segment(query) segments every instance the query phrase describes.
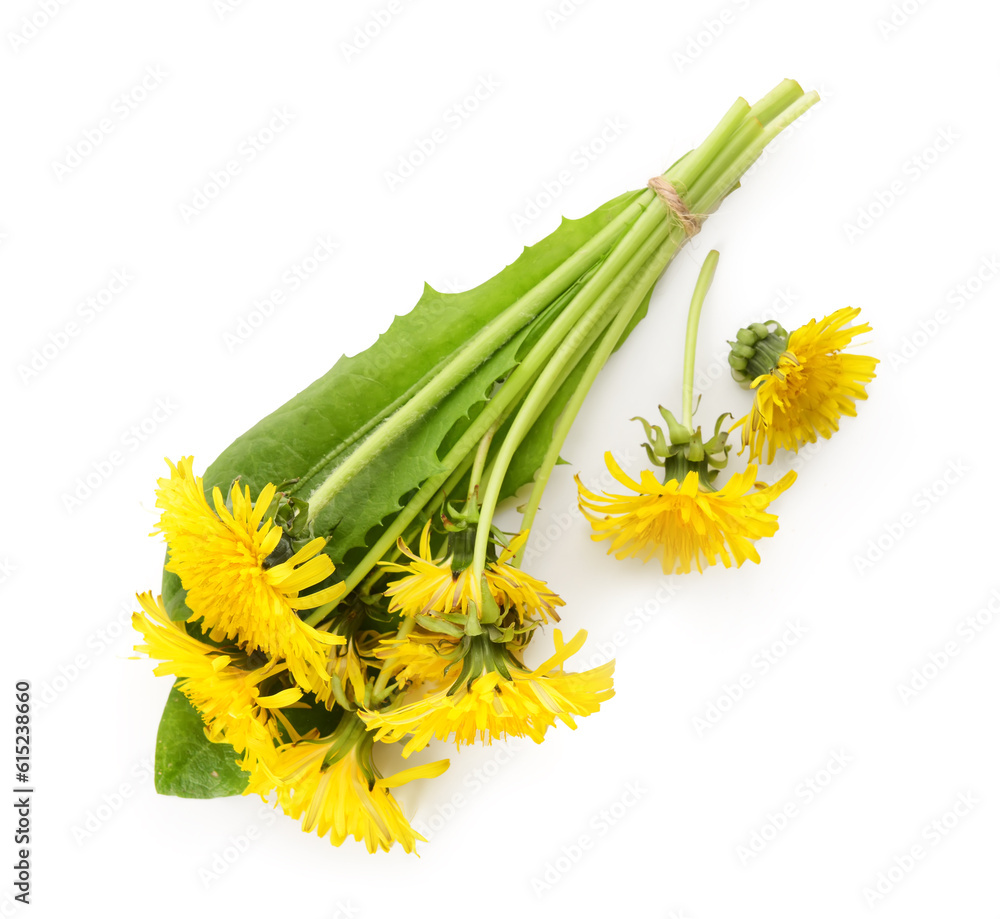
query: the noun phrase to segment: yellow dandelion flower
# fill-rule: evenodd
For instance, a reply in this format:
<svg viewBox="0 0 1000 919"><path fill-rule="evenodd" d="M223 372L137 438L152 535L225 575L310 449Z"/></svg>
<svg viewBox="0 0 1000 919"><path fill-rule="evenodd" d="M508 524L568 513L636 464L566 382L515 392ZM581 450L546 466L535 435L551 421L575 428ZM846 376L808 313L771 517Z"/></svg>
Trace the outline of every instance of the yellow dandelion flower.
<svg viewBox="0 0 1000 919"><path fill-rule="evenodd" d="M315 688L316 699L331 710L338 704L345 708L353 707L347 696L352 697L354 703L361 704L366 695L367 673L369 666L378 666L378 661L374 653L378 643L377 633L370 632L362 635L352 635L346 638L346 644L332 648L327 661L326 672L332 678L326 683Z"/></svg>
<svg viewBox="0 0 1000 919"><path fill-rule="evenodd" d="M382 563L385 570L403 573L403 577L389 583L384 594L392 600L388 611L410 615L442 615L453 613L467 614L469 602L477 600L479 593L468 568L456 571L452 567L452 558L434 558L430 546L430 521L422 531L419 554L414 554L401 539L398 544L401 551L411 560L407 563ZM488 589L502 612L513 610L522 624L526 617L537 616L541 621L560 620L555 608L565 602L544 583L510 564L529 535L525 530L516 536L501 552L496 561L487 565L483 573Z"/></svg>
<svg viewBox="0 0 1000 919"><path fill-rule="evenodd" d="M234 639L271 656L285 659L296 682L306 690L326 680L326 662L330 645L343 643L343 637L313 629L296 614L298 610L311 609L338 599L344 591L340 584L301 597L300 593L325 579L335 570L331 558L320 553L325 542L321 537L311 541L282 563L270 566L265 563L280 542L283 530L264 517L276 493L275 485L267 484L254 503L248 490L232 485L229 510L219 488L213 489L214 512L205 498L202 478L192 475L193 457L185 457L176 466L170 462L171 478L159 480L156 505L163 510L157 528L166 538L170 555L166 569L179 575L194 619L202 619L212 640Z"/></svg>
<svg viewBox="0 0 1000 919"><path fill-rule="evenodd" d="M265 768L254 773L244 794L260 794L263 798L272 791L276 791L278 804L287 815L301 820L303 832L316 831L320 838L329 833L330 842L338 847L350 836L365 843L369 852L388 851L397 843L408 853L414 852L416 841L426 841L409 823L390 790L417 779L437 777L447 769L449 761L443 760L405 770L384 779L372 761L374 738L365 734L364 727L355 715L348 713L332 736L316 740L301 739L280 747Z"/></svg>
<svg viewBox="0 0 1000 919"><path fill-rule="evenodd" d="M518 534L501 553L496 561L487 566L484 575L489 589L501 610L515 609L522 624L526 616L538 616L542 622L559 621L560 617L555 611L556 607L566 605L564 601L543 582L510 564L527 540L530 533L526 530Z"/></svg>
<svg viewBox="0 0 1000 919"><path fill-rule="evenodd" d="M766 486L756 482L757 466L749 465L743 474L734 474L719 491L703 491L696 471L687 472L682 484L673 478L662 485L651 471L643 470L639 483L628 477L608 451L605 461L614 478L634 493L597 495L586 488L577 476L580 508L594 529L593 540L612 539L608 552L618 557L641 556L645 562L655 555L660 556L664 573L690 573L693 563L699 571L720 561L727 569L735 561L737 568L748 559L756 563L760 560L753 542L759 538L773 535L778 528L777 516L766 512L768 505L794 482L796 475L792 470L774 485Z"/></svg>
<svg viewBox="0 0 1000 919"><path fill-rule="evenodd" d="M404 615L443 614L458 611L467 614L469 601L474 599L471 574L468 568L456 572L452 570L451 558L435 558L430 547L431 525L429 520L421 535L419 554L415 554L402 539L397 540L399 549L410 561L406 563L391 562L380 563L384 570L401 573L405 576L389 583L384 596L391 598L389 612L400 612Z"/></svg>
<svg viewBox="0 0 1000 919"><path fill-rule="evenodd" d="M843 308L819 321L813 320L790 334L786 348L771 371L753 379L754 401L752 411L733 427L742 426L742 444L750 449L750 461L762 459L766 448L767 462L772 462L778 447L797 452L800 444L816 442L818 435L828 439L838 430L840 416L856 416L855 400L867 399L865 384L874 379L877 359L867 356L843 353L857 335L872 331L867 323L851 327L844 327L861 313L858 308Z"/></svg>
<svg viewBox="0 0 1000 919"><path fill-rule="evenodd" d="M135 646L135 650L159 662L153 671L157 675L172 675L178 678L177 687L200 713L208 740L228 743L239 753L243 754L241 766L249 772L261 758L267 758L277 744L283 740L279 723L270 712L298 702L302 695L298 688L290 688L265 696L260 693L260 684L285 670L285 665L273 662L251 669L244 655L231 656L190 636L181 622L170 621L160 597L154 601L151 592L137 596L143 611L133 613L133 627L143 635L144 643Z"/></svg>
<svg viewBox="0 0 1000 919"><path fill-rule="evenodd" d="M565 673L563 663L583 645L587 633L581 631L567 644L563 643L561 631L554 631L556 653L536 669L529 671L508 653L502 665L506 675L488 655L479 658L473 673L465 674L451 689L441 688L416 701L383 711L359 711L358 715L375 734L375 739L388 742L401 740L411 735L401 754L406 757L425 746L434 737L443 740L452 737L458 746L475 742L477 738L486 743L512 735L529 737L537 743L542 741L546 731L557 719L575 729L575 718L597 712L601 704L613 696L614 661L582 673Z"/></svg>
<svg viewBox="0 0 1000 919"><path fill-rule="evenodd" d="M382 667L399 685L424 683L435 684L445 681L450 673L453 679L462 669L458 657L459 642L439 634L412 632L404 638L383 639L373 653L382 663Z"/></svg>

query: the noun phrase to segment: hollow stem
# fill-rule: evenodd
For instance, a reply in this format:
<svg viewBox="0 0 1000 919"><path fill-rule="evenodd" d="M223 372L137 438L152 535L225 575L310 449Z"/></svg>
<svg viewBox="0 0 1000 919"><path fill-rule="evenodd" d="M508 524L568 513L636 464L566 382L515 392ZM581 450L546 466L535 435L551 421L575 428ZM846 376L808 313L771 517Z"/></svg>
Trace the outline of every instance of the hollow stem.
<svg viewBox="0 0 1000 919"><path fill-rule="evenodd" d="M506 435L495 460L495 465L481 503L481 524L478 531L472 566L474 583L484 568L489 539L489 526L496 508L502 483L514 453L555 392L554 380L569 366L575 366L593 343L567 339L547 364L526 398ZM633 287L642 267L671 235L675 228L674 222L665 220L662 212L658 227L637 249L633 249L624 264L617 266L615 282L607 287L574 332L581 335L600 331L600 326L611 323L624 304L620 297ZM654 279L683 242L680 237L677 244L671 248L666 260L656 262ZM648 285L641 291L644 297Z"/></svg>
<svg viewBox="0 0 1000 919"><path fill-rule="evenodd" d="M478 492L480 483L492 440L499 427L499 418L488 430L481 439L474 460L470 478L465 510L466 515L471 513L478 517L476 511L478 507Z"/></svg>
<svg viewBox="0 0 1000 919"><path fill-rule="evenodd" d="M715 273L719 257L718 250L711 250L704 261L694 290L688 314L685 342L682 387L683 424L693 433L693 385L697 336L701 310Z"/></svg>
<svg viewBox="0 0 1000 919"><path fill-rule="evenodd" d="M561 414L553 433L551 442L537 474L522 517L522 530L530 530L540 505L542 495L557 462L562 448L579 411L596 378L607 362L644 300L649 287L654 283L660 270L659 265L684 243L678 230L662 244L660 251L647 263L620 311L603 335L597 348L594 352L580 381ZM520 567L527 544L526 542L512 561L513 566Z"/></svg>

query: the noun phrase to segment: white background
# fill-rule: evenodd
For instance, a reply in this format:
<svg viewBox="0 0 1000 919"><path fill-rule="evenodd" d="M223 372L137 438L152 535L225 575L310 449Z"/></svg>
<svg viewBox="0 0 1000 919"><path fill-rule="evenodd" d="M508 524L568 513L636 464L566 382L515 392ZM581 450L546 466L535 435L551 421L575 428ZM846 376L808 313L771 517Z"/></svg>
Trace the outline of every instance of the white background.
<svg viewBox="0 0 1000 919"><path fill-rule="evenodd" d="M986 609L976 630L962 624L996 597L995 385L998 342L996 192L997 9L983 0L809 4L787 0L508 2L399 1L364 47L344 52L387 2L67 2L50 18L41 1L8 0L0 17L2 354L5 415L3 565L5 687L33 682L33 903L21 916L62 917L89 905L110 916L308 915L318 917L603 915L618 909L662 918L995 916L1000 792L996 712L1000 626ZM537 525L531 569L566 598L565 629L591 633L576 669L617 657L616 698L574 731L558 727L545 742L463 749L445 777L401 790L404 809L430 838L419 859L397 850L372 856L351 840L337 850L249 797L196 802L155 795L149 763L168 682L129 658L134 592L158 587L163 545L151 537L154 484L169 458L192 454L202 470L233 438L327 369L341 353L356 353L417 299L424 281L453 291L481 283L558 224L653 176L705 136L739 94L755 100L785 76L820 91L824 101L779 142L669 270L639 331L605 371L566 447ZM789 328L852 304L874 328L861 350L882 359L868 400L835 438L775 469L798 468L800 481L774 505L782 528L759 546L763 564L665 579L656 566L608 558L575 510L574 471L598 487L607 448L638 474L639 415L678 402L684 313L702 256L713 246L723 255L702 323L699 358L703 423L748 404L724 370L725 339L749 321L775 315ZM280 280L323 239L338 248L296 291ZM182 211L231 159L240 171L194 218ZM387 179L435 131L444 138L403 183ZM289 122L251 161L245 144L277 111ZM83 304L119 272L130 281L98 314ZM254 310L276 287L288 296L265 322ZM924 665L932 678L906 702L899 692ZM3 916L14 915L10 868L3 871ZM961 819L948 816L962 795L976 803ZM89 496L78 481L104 468ZM923 858L893 871L915 844Z"/></svg>

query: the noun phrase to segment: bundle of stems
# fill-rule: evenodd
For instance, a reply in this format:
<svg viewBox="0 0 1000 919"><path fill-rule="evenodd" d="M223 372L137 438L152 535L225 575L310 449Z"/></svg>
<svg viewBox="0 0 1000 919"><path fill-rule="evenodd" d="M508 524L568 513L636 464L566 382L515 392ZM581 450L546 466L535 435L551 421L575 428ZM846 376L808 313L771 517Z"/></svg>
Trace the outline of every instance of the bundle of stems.
<svg viewBox="0 0 1000 919"><path fill-rule="evenodd" d="M336 770L360 795L356 825L371 847L416 839L387 790L418 775L381 779L370 755L375 742L409 739L404 757L435 736L463 743L514 733L539 740L553 722L593 712L611 695L613 662L583 674L566 674L561 665L583 644L584 632L567 642L555 631L555 654L533 672L520 659L537 626L556 620L561 600L541 581L520 570L528 538L565 439L597 375L646 313L656 280L776 136L818 100L786 80L754 105L738 99L706 139L641 190L625 193L580 219L568 221L488 282L462 294L441 294L431 289L366 352L339 361L328 373L238 438L198 478L189 457L174 465L158 491L159 529L169 543L161 601L146 596L135 622L147 641L138 649L162 661L156 671L178 677L157 737L158 790L195 796L275 791L286 812L299 817L310 795L334 794L329 777ZM500 503L529 485L517 534L504 534L493 522ZM399 831L395 836L364 815L384 807ZM313 826L325 803L305 810L304 829ZM685 425L691 424L691 392L685 392Z"/></svg>

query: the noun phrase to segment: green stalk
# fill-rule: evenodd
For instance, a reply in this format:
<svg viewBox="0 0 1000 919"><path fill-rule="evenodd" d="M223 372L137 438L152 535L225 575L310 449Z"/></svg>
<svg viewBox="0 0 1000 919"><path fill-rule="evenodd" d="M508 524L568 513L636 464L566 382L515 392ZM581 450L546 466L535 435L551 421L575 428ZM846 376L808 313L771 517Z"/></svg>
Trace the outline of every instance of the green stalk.
<svg viewBox="0 0 1000 919"><path fill-rule="evenodd" d="M754 118L748 116L721 151L717 158L708 169L698 176L688 189L687 204L692 211L700 212L702 208L696 208L694 202L704 199L713 202L704 211L710 213L718 203L715 197L705 194L705 190L713 188L716 181L723 175L728 173L730 165L763 131L762 125Z"/></svg>
<svg viewBox="0 0 1000 919"><path fill-rule="evenodd" d="M490 446L500 424L498 418L481 439L475 457L470 478L466 502L465 513L470 513L473 509L478 508L478 491Z"/></svg>
<svg viewBox="0 0 1000 919"><path fill-rule="evenodd" d="M495 460L495 465L481 503L481 524L478 530L472 566L475 581L483 570L490 538L490 524L497 505L502 483L514 453L557 389L554 382L558 375L566 370L569 361L576 357L570 366L574 366L582 356L578 342L567 339L551 358L520 408ZM607 324L614 320L616 302L644 265L670 236L674 230L673 222L664 220L665 209L657 229L617 272L614 282L605 289L589 314L573 331L593 332L598 323ZM666 261L657 264L654 278L663 270ZM683 243L680 239L671 250L667 261ZM621 309L622 304L618 301L617 308Z"/></svg>
<svg viewBox="0 0 1000 919"><path fill-rule="evenodd" d="M565 353L565 360L558 361L558 369L554 369L547 381L540 377L532 383L533 393L541 386L542 396L533 405L526 408L527 400L519 405L516 421L522 432L519 442L523 441L524 437L536 423L553 396L560 391L566 380L597 341L607 334L609 324L621 324L620 338L628 324L617 322L620 314L607 309L606 303L615 299L614 293L593 307L579 327L587 326L590 330L585 337ZM500 491L513 455L498 454L491 462L482 480L486 483L485 494L491 482L497 481L496 491ZM648 289L648 285L638 293L640 304ZM549 367L555 368L556 363L549 363ZM649 283L656 279L653 273ZM634 309L628 316L634 315Z"/></svg>
<svg viewBox="0 0 1000 919"><path fill-rule="evenodd" d="M796 81L785 79L754 104L748 114L765 125L776 118L804 94L801 87Z"/></svg>
<svg viewBox="0 0 1000 919"><path fill-rule="evenodd" d="M685 341L682 386L683 423L693 434L693 384L696 346L700 315L705 298L713 280L719 258L718 250L711 250L706 257L697 280L688 315Z"/></svg>
<svg viewBox="0 0 1000 919"><path fill-rule="evenodd" d="M660 271L659 263L668 259L684 242L679 236L680 230L676 232L664 242L654 257L647 262L617 316L604 334L577 387L560 416L553 433L552 440L540 466L523 513L521 529L530 531L541 502L541 498L569 432L596 378L607 362L643 301L650 286L654 283ZM521 566L526 543L512 562L513 566Z"/></svg>
<svg viewBox="0 0 1000 919"><path fill-rule="evenodd" d="M695 200L692 205L699 208L707 206L707 202L713 202L714 208L738 185L739 179L781 131L798 118L820 99L816 92L811 92L800 97L778 116L766 124L763 129L704 193L698 188L692 190ZM688 202L690 208L693 202Z"/></svg>

